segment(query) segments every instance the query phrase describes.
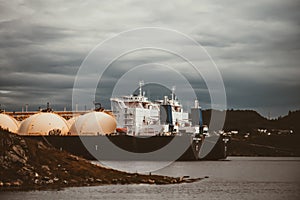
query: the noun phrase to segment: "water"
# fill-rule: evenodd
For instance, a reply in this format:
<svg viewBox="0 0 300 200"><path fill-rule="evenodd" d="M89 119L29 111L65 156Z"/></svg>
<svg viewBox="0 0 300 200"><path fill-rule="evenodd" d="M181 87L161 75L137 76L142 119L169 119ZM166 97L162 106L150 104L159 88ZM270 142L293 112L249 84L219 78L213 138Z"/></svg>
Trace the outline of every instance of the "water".
<svg viewBox="0 0 300 200"><path fill-rule="evenodd" d="M6 192L0 193L0 199L65 199L69 200L80 199L120 199L124 200L139 199L217 199L227 200L232 199L262 199L266 200L270 199L274 200L278 199L293 200L300 199L300 158L281 158L249 157L231 157L226 161L212 161L190 162L176 162L169 166L154 173L172 176L179 176L188 175L192 177L199 177L210 176L207 179L194 183L174 185L116 185L89 187L68 188L58 191L41 191L19 192ZM134 165L155 165L158 163L152 162L118 162L114 163L120 167Z"/></svg>

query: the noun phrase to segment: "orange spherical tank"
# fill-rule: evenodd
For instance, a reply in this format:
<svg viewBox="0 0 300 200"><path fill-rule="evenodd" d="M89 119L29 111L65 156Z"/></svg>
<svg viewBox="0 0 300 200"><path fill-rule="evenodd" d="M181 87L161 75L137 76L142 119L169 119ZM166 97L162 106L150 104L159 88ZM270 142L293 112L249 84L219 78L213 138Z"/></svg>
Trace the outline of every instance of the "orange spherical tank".
<svg viewBox="0 0 300 200"><path fill-rule="evenodd" d="M17 133L19 126L19 122L17 120L10 116L5 114L0 114L0 126L2 129L6 129L11 132L13 133Z"/></svg>
<svg viewBox="0 0 300 200"><path fill-rule="evenodd" d="M69 130L69 127L66 120L60 116L56 114L52 113L45 113L41 112L33 115L22 121L19 128L18 133L21 135L67 135Z"/></svg>
<svg viewBox="0 0 300 200"><path fill-rule="evenodd" d="M70 129L70 134L73 135L105 135L109 134L114 133L117 124L115 118L112 116L106 113L102 112L97 112L95 111L79 116L73 124Z"/></svg>

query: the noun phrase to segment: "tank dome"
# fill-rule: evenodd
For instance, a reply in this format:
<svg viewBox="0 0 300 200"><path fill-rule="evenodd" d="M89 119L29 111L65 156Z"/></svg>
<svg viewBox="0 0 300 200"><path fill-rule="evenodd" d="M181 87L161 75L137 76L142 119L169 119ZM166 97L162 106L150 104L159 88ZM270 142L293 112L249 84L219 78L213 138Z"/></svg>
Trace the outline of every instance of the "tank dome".
<svg viewBox="0 0 300 200"><path fill-rule="evenodd" d="M76 117L73 117L67 120L67 123L70 128L72 126L79 116L74 116Z"/></svg>
<svg viewBox="0 0 300 200"><path fill-rule="evenodd" d="M103 135L110 134L114 132L116 128L116 121L114 117L104 112L94 112L96 111L79 116L73 124L70 129L70 134L73 135Z"/></svg>
<svg viewBox="0 0 300 200"><path fill-rule="evenodd" d="M19 122L17 120L10 116L5 114L0 114L0 127L3 129L8 129L9 131L13 133L17 133L19 126Z"/></svg>
<svg viewBox="0 0 300 200"><path fill-rule="evenodd" d="M66 120L60 116L56 114L52 113L45 113L41 112L33 115L22 121L19 128L18 133L22 135L67 135L68 133L69 127Z"/></svg>

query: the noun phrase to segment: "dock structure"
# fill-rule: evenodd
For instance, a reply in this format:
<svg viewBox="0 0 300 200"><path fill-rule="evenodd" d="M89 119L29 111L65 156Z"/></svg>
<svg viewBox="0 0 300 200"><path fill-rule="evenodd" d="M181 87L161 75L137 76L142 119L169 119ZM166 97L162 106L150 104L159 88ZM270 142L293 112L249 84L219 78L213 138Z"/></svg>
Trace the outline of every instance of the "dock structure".
<svg viewBox="0 0 300 200"><path fill-rule="evenodd" d="M31 111L25 112L19 111L21 112L6 112L4 113L13 117L19 121L21 121L37 113L42 112L40 111ZM57 114L66 119L67 120L75 116L77 116L85 114L91 111L53 111L53 113Z"/></svg>

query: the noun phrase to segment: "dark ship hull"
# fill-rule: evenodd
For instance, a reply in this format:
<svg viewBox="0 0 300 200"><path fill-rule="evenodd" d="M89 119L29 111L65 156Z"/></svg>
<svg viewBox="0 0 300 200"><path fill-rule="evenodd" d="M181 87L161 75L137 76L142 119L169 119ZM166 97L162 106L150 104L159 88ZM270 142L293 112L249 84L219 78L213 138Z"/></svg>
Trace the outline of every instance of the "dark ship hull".
<svg viewBox="0 0 300 200"><path fill-rule="evenodd" d="M89 160L121 160L162 161L176 160L181 161L188 161L207 160L205 159L214 160L222 159L226 158L226 144L220 138L209 153L203 156L201 153L202 146L208 138L200 137L194 137L189 135L181 136L163 136L141 137L135 137L127 135L116 135L104 136L98 135L100 136L25 136L33 139L43 141L57 149L66 151L74 155L82 157Z"/></svg>
<svg viewBox="0 0 300 200"><path fill-rule="evenodd" d="M222 160L227 158L227 143L229 140L230 139L222 135L218 136L214 136L206 137L202 145L202 147L201 151L199 155L199 159L202 160Z"/></svg>

